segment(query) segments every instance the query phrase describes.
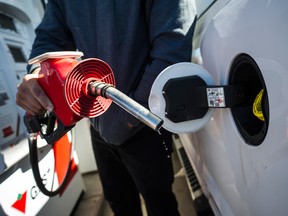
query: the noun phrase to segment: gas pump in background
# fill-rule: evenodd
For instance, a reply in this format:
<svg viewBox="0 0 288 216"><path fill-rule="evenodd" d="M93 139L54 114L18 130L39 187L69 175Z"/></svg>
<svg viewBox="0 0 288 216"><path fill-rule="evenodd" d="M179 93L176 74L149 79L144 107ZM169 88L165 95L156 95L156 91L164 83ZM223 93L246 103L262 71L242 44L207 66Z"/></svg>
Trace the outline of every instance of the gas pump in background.
<svg viewBox="0 0 288 216"><path fill-rule="evenodd" d="M73 146L63 146L60 141L74 127L77 122L83 118L93 118L102 114L108 109L112 102L114 102L121 107L151 128L157 132L163 124L163 120L115 88L115 81L113 73L108 64L101 60L94 58L78 61L83 54L80 52L50 52L39 56L29 61L30 64L40 63L41 67L39 74L38 82L50 98L54 106L53 112L48 112L43 115L33 116L26 114L23 118L29 134L29 141L30 161L34 177L38 187L46 196L53 196L61 192L69 180L71 167L73 163ZM58 182L47 187L44 182L41 172L38 165L39 161L38 152L43 151L43 145L37 144L37 137L40 135L48 144L44 146L50 145L54 150L55 167L59 163L64 165L66 174L61 177L57 176ZM64 151L66 158L59 154L58 151Z"/></svg>

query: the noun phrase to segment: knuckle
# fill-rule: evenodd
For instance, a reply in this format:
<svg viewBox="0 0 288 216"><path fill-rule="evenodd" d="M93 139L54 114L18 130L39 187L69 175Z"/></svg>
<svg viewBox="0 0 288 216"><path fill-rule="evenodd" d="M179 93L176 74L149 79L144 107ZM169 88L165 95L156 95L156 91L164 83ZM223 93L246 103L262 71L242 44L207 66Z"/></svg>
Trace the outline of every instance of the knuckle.
<svg viewBox="0 0 288 216"><path fill-rule="evenodd" d="M38 98L39 98L44 95L43 90L39 88L35 87L32 89L32 90L35 97Z"/></svg>
<svg viewBox="0 0 288 216"><path fill-rule="evenodd" d="M31 75L28 74L24 75L23 80L23 82L28 82L30 78L30 76Z"/></svg>

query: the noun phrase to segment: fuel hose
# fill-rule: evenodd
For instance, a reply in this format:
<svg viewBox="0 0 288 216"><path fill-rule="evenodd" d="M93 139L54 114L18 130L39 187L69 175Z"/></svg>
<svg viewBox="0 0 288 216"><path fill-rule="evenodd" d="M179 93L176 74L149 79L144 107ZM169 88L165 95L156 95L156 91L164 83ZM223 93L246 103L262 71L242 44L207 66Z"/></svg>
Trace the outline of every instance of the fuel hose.
<svg viewBox="0 0 288 216"><path fill-rule="evenodd" d="M61 181L56 189L55 190L54 183L55 172L53 172L53 176L51 190L47 189L44 183L40 173L39 164L38 166L39 160L38 156L37 139L38 133L30 133L28 139L29 146L30 162L32 171L36 184L41 192L47 196L51 197L56 195L62 192L68 184L70 177L72 164L73 162L73 141L72 143L69 162L67 166L67 171L62 182ZM55 159L54 163L56 163ZM54 165L55 168L55 164Z"/></svg>

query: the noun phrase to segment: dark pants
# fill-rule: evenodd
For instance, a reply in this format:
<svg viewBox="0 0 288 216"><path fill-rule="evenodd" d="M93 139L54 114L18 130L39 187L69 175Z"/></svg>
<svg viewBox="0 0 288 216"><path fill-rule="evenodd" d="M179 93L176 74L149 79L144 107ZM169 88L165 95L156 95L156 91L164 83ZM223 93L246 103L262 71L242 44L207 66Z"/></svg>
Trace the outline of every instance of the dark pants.
<svg viewBox="0 0 288 216"><path fill-rule="evenodd" d="M171 140L171 135L166 133L160 136L158 133L147 127L143 129L123 144L119 146L109 144L102 140L97 132L91 127L91 132L94 152L98 169L104 192L105 199L107 200L116 216L138 216L142 215L139 194L140 192L145 201L146 208L149 216L178 216L177 202L172 191L172 185L174 178L171 156L171 151L172 147Z"/></svg>

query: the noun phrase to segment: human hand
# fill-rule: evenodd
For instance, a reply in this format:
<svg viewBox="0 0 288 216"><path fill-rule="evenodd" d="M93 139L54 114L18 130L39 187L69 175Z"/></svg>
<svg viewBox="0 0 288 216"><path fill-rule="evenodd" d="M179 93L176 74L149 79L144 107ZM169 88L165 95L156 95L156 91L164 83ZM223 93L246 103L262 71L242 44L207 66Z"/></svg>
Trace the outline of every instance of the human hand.
<svg viewBox="0 0 288 216"><path fill-rule="evenodd" d="M18 91L16 95L16 101L17 105L21 107L29 113L29 114L34 115L41 114L47 111L53 111L54 107L52 103L47 95L43 89L42 89L37 80L38 78L38 74L40 70L40 68L36 68L32 74L28 74L24 76L23 80L18 86Z"/></svg>

